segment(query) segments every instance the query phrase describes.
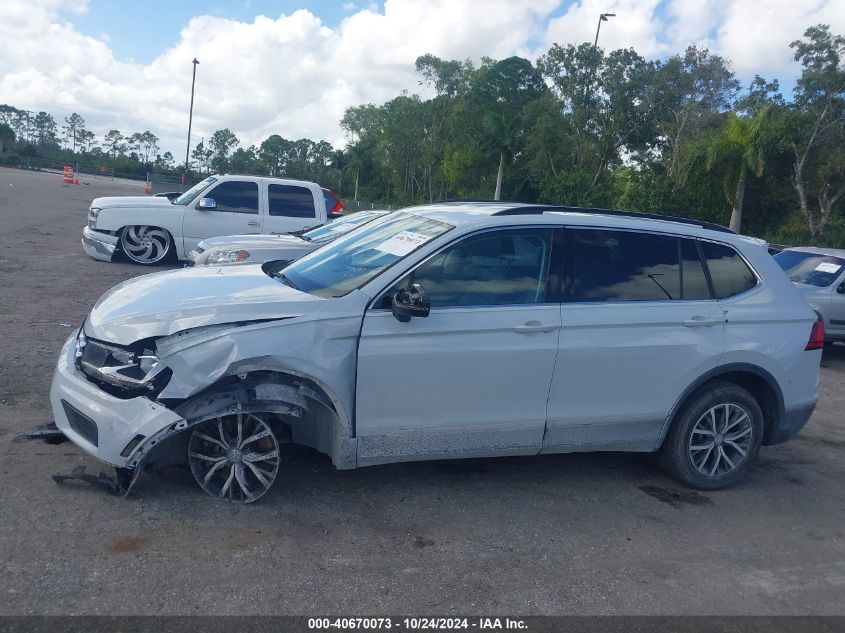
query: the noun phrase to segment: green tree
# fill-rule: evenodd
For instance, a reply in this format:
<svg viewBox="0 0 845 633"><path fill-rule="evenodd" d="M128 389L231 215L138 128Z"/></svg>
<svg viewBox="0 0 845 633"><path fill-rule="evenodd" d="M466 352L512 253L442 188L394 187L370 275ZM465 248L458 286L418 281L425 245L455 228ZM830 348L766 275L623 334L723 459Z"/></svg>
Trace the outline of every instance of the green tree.
<svg viewBox="0 0 845 633"><path fill-rule="evenodd" d="M58 128L53 116L45 112L41 111L36 114L33 121L34 135L38 145L45 148L58 146Z"/></svg>
<svg viewBox="0 0 845 633"><path fill-rule="evenodd" d="M653 112L660 130L659 151L669 174L673 176L678 175L685 146L690 140L721 124L725 112L731 109L740 86L727 60L700 47L690 45L682 55L673 55L657 67L654 80L661 92L661 102Z"/></svg>
<svg viewBox="0 0 845 633"><path fill-rule="evenodd" d="M84 118L79 114L74 112L69 117L65 117L65 126L62 127L66 138L71 147L72 152L76 153L76 147L82 136L86 131L86 124Z"/></svg>
<svg viewBox="0 0 845 633"><path fill-rule="evenodd" d="M93 131L84 130L78 134L78 143L82 152L91 152L97 145L96 137Z"/></svg>
<svg viewBox="0 0 845 633"><path fill-rule="evenodd" d="M826 229L836 205L845 192L845 94L845 37L831 34L828 25L819 25L806 29L803 39L794 41L789 45L794 51L794 58L802 65L802 73L795 87L792 116L784 126L786 140L794 155L792 182L798 196L800 208L812 239L816 239Z"/></svg>
<svg viewBox="0 0 845 633"><path fill-rule="evenodd" d="M213 132L209 142L209 146L212 153L211 162L212 168L218 173L224 173L228 167L228 159L234 149L239 145L239 141L233 132L227 128Z"/></svg>
<svg viewBox="0 0 845 633"><path fill-rule="evenodd" d="M485 142L498 157L498 163L493 200L501 199L502 184L506 162L512 158L519 144L524 129L524 110L527 105L541 96L545 89L542 77L527 59L517 57L511 57L482 68L471 93L472 98L482 115Z"/></svg>
<svg viewBox="0 0 845 633"><path fill-rule="evenodd" d="M235 173L242 174L252 174L257 175L264 172L264 166L259 157L257 148L251 146L247 148L237 148L228 160L228 165L230 170Z"/></svg>
<svg viewBox="0 0 845 633"><path fill-rule="evenodd" d="M5 154L6 148L12 145L15 141L16 136L11 126L6 123L0 123L0 153L3 157L3 162L5 162Z"/></svg>
<svg viewBox="0 0 845 633"><path fill-rule="evenodd" d="M291 147L291 142L277 134L273 134L261 143L258 152L261 160L271 176L279 176L284 175Z"/></svg>
<svg viewBox="0 0 845 633"><path fill-rule="evenodd" d="M726 198L732 209L729 226L732 231L740 232L746 187L749 174L758 177L763 175L765 167L768 138L769 108L765 107L752 116L739 116L733 112L728 113L724 124L712 133L699 137L692 145L687 160L689 169L702 173L712 174L720 179Z"/></svg>
<svg viewBox="0 0 845 633"><path fill-rule="evenodd" d="M103 148L111 155L113 164L117 157L125 151L125 138L118 130L114 129L106 133L103 139Z"/></svg>
<svg viewBox="0 0 845 633"><path fill-rule="evenodd" d="M191 158L196 166L198 171L205 174L209 173L211 158L213 154L212 150L206 147L203 140L195 146L194 150L191 153Z"/></svg>

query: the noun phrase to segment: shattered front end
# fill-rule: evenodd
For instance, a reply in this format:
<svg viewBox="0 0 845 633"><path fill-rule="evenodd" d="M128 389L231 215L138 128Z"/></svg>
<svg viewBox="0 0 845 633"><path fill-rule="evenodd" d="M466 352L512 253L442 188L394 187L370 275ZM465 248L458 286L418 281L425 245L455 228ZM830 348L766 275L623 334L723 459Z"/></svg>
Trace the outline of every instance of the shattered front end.
<svg viewBox="0 0 845 633"><path fill-rule="evenodd" d="M126 495L140 472L145 456L160 440L185 427L188 423L175 412L144 395L137 395L132 390L124 393L133 397L118 397L113 389L107 391L83 372L79 359L78 335L74 334L67 340L61 351L53 378L50 395L54 418L58 428L75 444L100 461L115 467L120 491Z"/></svg>

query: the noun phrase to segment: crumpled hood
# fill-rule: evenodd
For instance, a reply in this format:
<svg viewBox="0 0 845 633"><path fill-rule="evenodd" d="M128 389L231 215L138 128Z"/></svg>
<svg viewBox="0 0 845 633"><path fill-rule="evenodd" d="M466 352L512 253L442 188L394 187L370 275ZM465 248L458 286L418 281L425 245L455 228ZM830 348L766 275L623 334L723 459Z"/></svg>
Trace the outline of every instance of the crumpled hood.
<svg viewBox="0 0 845 633"><path fill-rule="evenodd" d="M284 248L288 247L299 248L309 245L307 241L293 235L251 234L244 235L233 235L218 237L207 238L202 240L199 245L207 250L211 248L217 248L221 247L234 250L250 247L257 248Z"/></svg>
<svg viewBox="0 0 845 633"><path fill-rule="evenodd" d="M108 208L125 207L150 207L175 206L166 197L146 196L117 196L115 197L102 197L94 199L91 204L92 207L98 207L102 209Z"/></svg>
<svg viewBox="0 0 845 633"><path fill-rule="evenodd" d="M242 266L209 266L148 274L121 283L104 294L95 305L86 321L85 330L89 337L113 343L127 345L144 338L164 336L200 326L268 319L277 319L300 316L321 306L326 300L296 290L266 275L258 264Z"/></svg>

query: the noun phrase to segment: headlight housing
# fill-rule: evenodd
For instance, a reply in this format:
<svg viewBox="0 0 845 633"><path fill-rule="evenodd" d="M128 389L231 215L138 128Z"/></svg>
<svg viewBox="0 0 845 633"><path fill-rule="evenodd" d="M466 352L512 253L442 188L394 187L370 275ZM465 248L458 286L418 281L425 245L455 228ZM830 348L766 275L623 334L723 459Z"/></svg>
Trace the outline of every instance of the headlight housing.
<svg viewBox="0 0 845 633"><path fill-rule="evenodd" d="M245 250L221 250L219 251L214 251L207 256L206 263L208 265L212 265L238 263L243 262L250 258L250 253Z"/></svg>
<svg viewBox="0 0 845 633"><path fill-rule="evenodd" d="M92 381L108 392L119 397L135 397L139 395L157 395L169 381L171 370L160 363L155 353L154 344L141 342L131 347L121 347L88 338L81 329L77 337L75 355L78 368Z"/></svg>
<svg viewBox="0 0 845 633"><path fill-rule="evenodd" d="M92 229L96 229L97 218L100 213L102 209L98 207L90 207L88 214L88 227Z"/></svg>

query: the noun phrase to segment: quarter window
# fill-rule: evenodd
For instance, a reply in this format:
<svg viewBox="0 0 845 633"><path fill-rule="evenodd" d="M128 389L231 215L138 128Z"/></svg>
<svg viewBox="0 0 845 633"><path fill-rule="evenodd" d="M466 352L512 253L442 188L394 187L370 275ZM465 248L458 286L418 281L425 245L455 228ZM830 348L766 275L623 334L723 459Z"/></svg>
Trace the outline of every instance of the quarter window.
<svg viewBox="0 0 845 633"><path fill-rule="evenodd" d="M399 285L406 286L409 282L421 284L430 299L432 307L484 306L540 303L544 301L551 249L551 230L539 229L495 231L467 238L448 247L420 266Z"/></svg>
<svg viewBox="0 0 845 633"><path fill-rule="evenodd" d="M298 186L271 184L268 189L269 195L269 215L302 218L316 218L316 213L313 196L310 189Z"/></svg>
<svg viewBox="0 0 845 633"><path fill-rule="evenodd" d="M716 297L722 299L747 291L757 285L757 278L736 250L726 245L709 242L701 241L702 252L707 262L713 284Z"/></svg>
<svg viewBox="0 0 845 633"><path fill-rule="evenodd" d="M220 184L207 195L216 202L216 211L252 214L258 214L258 186L256 182L240 181L227 181Z"/></svg>

